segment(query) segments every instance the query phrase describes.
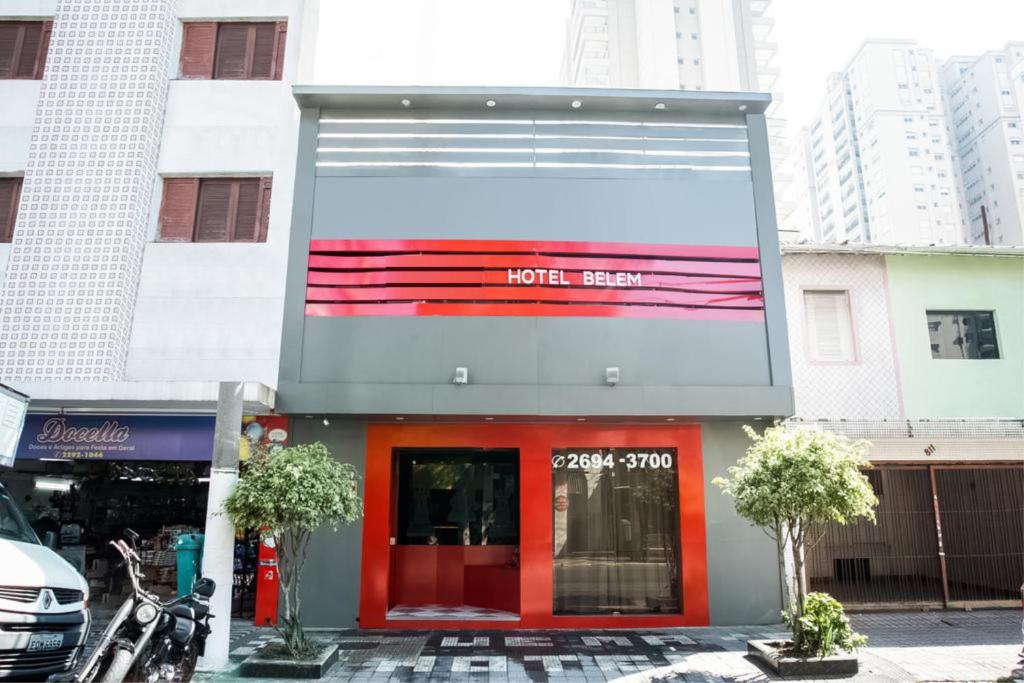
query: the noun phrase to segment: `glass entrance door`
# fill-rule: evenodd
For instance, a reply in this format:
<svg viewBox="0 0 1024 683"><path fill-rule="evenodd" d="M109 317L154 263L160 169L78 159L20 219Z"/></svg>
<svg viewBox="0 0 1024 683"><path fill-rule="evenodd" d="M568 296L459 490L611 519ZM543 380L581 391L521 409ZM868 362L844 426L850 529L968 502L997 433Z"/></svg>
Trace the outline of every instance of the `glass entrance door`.
<svg viewBox="0 0 1024 683"><path fill-rule="evenodd" d="M519 610L519 453L511 449L442 449L408 448L394 451L394 519L389 619L505 619L516 616Z"/></svg>

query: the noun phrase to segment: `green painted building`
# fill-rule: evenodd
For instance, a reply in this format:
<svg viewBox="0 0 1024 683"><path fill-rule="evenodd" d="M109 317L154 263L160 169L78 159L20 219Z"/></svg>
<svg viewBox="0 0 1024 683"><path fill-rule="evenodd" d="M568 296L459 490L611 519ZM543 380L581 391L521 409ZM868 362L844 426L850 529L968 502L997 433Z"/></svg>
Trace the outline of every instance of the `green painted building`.
<svg viewBox="0 0 1024 683"><path fill-rule="evenodd" d="M868 475L879 499L878 522L835 527L808 555L808 579L812 589L830 592L852 608L1020 606L1020 587L1024 578L1024 249L1009 247L905 247L818 245L786 245L782 258L796 411L789 425L810 424L872 442L868 455L875 467Z"/></svg>

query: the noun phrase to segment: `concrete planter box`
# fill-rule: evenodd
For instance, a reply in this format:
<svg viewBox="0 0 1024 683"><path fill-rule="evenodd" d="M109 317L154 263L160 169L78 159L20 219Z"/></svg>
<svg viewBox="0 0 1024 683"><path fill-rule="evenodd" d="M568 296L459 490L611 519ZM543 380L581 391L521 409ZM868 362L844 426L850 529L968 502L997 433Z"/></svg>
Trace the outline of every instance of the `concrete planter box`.
<svg viewBox="0 0 1024 683"><path fill-rule="evenodd" d="M789 641L752 640L747 642L748 654L761 661L781 677L810 677L840 675L851 676L858 673L858 660L856 655L850 654L835 655L824 658L805 658L783 655L780 648L788 645Z"/></svg>
<svg viewBox="0 0 1024 683"><path fill-rule="evenodd" d="M335 644L324 644L324 648L318 657L310 660L275 659L263 658L261 650L254 653L245 659L240 665L239 673L242 677L251 678L300 679L317 679L322 677L338 659L339 646Z"/></svg>

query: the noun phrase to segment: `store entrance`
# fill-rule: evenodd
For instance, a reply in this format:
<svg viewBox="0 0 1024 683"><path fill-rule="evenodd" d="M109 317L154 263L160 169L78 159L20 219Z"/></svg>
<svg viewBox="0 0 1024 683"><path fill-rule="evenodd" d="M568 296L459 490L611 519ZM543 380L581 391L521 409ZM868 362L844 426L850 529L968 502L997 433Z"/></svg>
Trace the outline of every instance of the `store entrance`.
<svg viewBox="0 0 1024 683"><path fill-rule="evenodd" d="M394 450L393 466L392 509L397 512L391 532L391 565L387 620L486 620L505 621L519 619L519 453L516 449L430 448L403 448Z"/></svg>

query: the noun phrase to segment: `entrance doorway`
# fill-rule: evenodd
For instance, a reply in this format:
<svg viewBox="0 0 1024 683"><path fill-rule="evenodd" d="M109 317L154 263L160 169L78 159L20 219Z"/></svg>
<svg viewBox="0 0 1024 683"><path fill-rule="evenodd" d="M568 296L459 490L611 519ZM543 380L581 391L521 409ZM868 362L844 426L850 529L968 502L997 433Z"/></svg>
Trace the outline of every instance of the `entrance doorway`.
<svg viewBox="0 0 1024 683"><path fill-rule="evenodd" d="M393 451L392 508L395 512L392 538L388 620L461 620L506 621L519 619L519 451L513 449L448 448L403 448Z"/></svg>

